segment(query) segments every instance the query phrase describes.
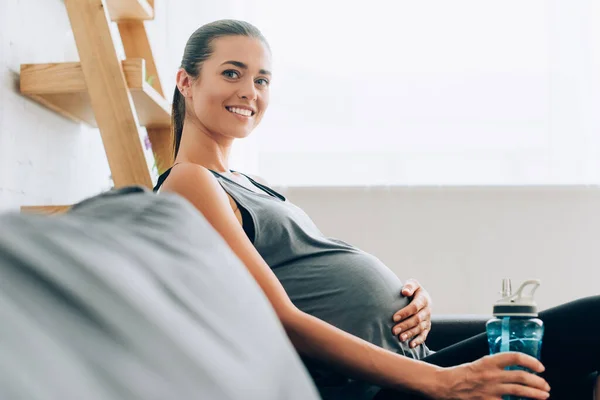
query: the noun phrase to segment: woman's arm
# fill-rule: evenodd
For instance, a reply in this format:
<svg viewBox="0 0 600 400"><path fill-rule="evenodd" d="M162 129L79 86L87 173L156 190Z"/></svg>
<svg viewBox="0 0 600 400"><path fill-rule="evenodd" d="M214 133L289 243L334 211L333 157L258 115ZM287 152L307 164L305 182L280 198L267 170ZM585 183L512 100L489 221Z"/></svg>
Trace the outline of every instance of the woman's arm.
<svg viewBox="0 0 600 400"><path fill-rule="evenodd" d="M498 375L492 376L489 365L485 364L479 368L470 368L467 372L460 369L445 369L393 353L345 332L323 321L304 313L295 307L277 278L246 236L230 205L228 196L211 173L203 167L192 164L182 164L172 170L163 187L163 191L175 192L183 196L197 208L225 240L245 265L266 295L297 351L306 356L326 362L350 376L382 386L413 391L434 398L449 398L451 387L459 385L462 390L468 389L473 378L478 385L493 380L507 382ZM539 371L541 364L533 359L509 358L495 361L508 361ZM519 375L522 384L541 386L542 379L519 370ZM538 392L528 392L529 397L541 398ZM464 373L469 373L471 379L465 379ZM495 368L501 374L503 366ZM488 373L484 378L480 378L480 373ZM459 399L472 397L462 395ZM494 386L485 386L484 391Z"/></svg>
<svg viewBox="0 0 600 400"><path fill-rule="evenodd" d="M295 307L275 275L250 242L235 216L231 207L228 196L211 173L203 167L190 164L181 164L172 170L162 188L163 192L176 192L184 197L199 209L212 226L216 229L246 266L266 295L298 352L306 356L328 362L349 375L367 381L384 386L398 388L422 388L436 385L436 373L440 368L395 354L356 337L301 311Z"/></svg>

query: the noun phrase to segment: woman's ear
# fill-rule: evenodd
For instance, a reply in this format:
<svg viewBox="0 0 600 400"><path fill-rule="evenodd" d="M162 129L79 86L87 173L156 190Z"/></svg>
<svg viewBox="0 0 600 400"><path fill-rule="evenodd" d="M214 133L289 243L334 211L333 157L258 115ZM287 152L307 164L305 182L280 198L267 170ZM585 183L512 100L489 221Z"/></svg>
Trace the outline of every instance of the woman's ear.
<svg viewBox="0 0 600 400"><path fill-rule="evenodd" d="M191 97L192 93L191 87L193 80L186 71L181 67L177 72L176 79L176 83L179 90L182 95L187 98Z"/></svg>

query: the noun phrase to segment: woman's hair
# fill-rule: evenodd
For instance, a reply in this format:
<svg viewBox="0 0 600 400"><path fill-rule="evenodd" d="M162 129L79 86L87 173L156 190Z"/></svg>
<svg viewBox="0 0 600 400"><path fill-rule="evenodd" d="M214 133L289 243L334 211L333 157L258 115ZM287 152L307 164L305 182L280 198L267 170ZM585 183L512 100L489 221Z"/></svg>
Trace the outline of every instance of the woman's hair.
<svg viewBox="0 0 600 400"><path fill-rule="evenodd" d="M186 44L180 68L182 68L194 79L198 79L203 62L211 56L214 50L212 44L215 39L228 36L243 36L260 39L269 49L267 41L259 30L254 26L247 22L227 19L215 21L202 26L191 35ZM176 157L178 152L181 140L186 109L185 108L185 99L176 86L175 88L172 106L172 125L174 145L174 157Z"/></svg>

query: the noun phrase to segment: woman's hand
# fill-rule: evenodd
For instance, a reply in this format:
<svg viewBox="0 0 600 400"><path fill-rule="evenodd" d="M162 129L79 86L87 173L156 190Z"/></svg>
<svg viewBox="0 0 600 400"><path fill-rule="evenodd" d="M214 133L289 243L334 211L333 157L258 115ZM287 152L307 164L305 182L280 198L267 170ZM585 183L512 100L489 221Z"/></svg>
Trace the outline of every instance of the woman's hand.
<svg viewBox="0 0 600 400"><path fill-rule="evenodd" d="M515 370L506 371L504 367L518 365L539 373L544 371L543 365L536 359L526 354L514 352L506 352L490 356L486 356L474 362L443 369L440 373L440 387L431 393L426 393L435 399L454 400L501 400L503 395L511 395L519 397L534 399L545 399L549 397L550 387L544 379L530 372Z"/></svg>
<svg viewBox="0 0 600 400"><path fill-rule="evenodd" d="M408 279L402 289L401 294L406 297L412 297L410 304L399 311L393 317L394 322L400 322L392 328L393 334L398 337L400 341L404 342L409 339L414 338L410 343L410 347L413 348L424 343L431 329L431 297L416 279Z"/></svg>

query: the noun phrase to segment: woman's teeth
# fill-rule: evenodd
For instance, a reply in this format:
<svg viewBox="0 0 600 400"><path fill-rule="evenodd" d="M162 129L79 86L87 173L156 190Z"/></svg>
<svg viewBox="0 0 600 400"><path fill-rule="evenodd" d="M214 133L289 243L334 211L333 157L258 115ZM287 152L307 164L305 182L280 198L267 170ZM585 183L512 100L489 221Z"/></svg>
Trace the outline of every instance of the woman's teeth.
<svg viewBox="0 0 600 400"><path fill-rule="evenodd" d="M252 116L252 111L246 109L231 107L226 107L228 111L245 116L249 117Z"/></svg>

